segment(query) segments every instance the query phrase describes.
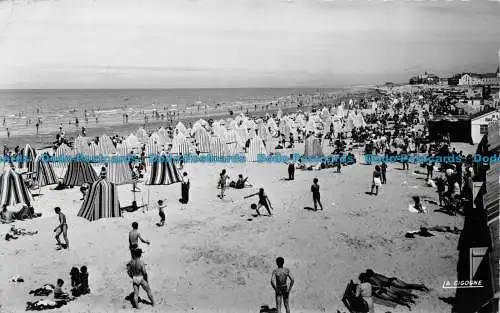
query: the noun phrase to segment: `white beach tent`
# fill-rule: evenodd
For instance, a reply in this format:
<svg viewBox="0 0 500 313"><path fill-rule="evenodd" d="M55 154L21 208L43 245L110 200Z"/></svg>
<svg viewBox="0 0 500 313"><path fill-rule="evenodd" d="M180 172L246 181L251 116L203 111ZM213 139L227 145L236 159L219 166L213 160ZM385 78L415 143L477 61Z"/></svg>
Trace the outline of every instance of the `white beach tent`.
<svg viewBox="0 0 500 313"><path fill-rule="evenodd" d="M267 155L267 152L262 139L258 136L254 136L250 141L250 144L247 153L246 160L249 162L253 162L257 161L258 157L259 154L266 155Z"/></svg>

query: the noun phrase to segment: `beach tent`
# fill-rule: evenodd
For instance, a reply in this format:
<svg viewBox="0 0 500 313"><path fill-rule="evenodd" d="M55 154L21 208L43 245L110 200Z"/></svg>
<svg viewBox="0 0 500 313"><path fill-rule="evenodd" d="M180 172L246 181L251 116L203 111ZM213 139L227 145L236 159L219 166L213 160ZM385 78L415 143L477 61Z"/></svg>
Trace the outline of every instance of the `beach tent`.
<svg viewBox="0 0 500 313"><path fill-rule="evenodd" d="M73 146L75 153L79 153L86 154L88 153L88 138L79 135L75 140Z"/></svg>
<svg viewBox="0 0 500 313"><path fill-rule="evenodd" d="M130 134L125 140L124 142L126 143L128 147L135 148L139 148L141 144L137 136L133 134Z"/></svg>
<svg viewBox="0 0 500 313"><path fill-rule="evenodd" d="M88 150L87 152L88 156L92 157L93 156L98 156L100 153L98 145L93 141L91 141L88 145Z"/></svg>
<svg viewBox="0 0 500 313"><path fill-rule="evenodd" d="M34 170L34 163L37 155L35 149L33 148L28 144L26 144L26 145L20 152L22 158L19 159L19 168L26 168L28 173L29 172L33 172Z"/></svg>
<svg viewBox="0 0 500 313"><path fill-rule="evenodd" d="M98 175L97 174L90 164L90 163L74 159L69 163L67 170L63 179L63 184L67 186L80 186L85 183L92 183L98 179Z"/></svg>
<svg viewBox="0 0 500 313"><path fill-rule="evenodd" d="M210 149L210 154L213 156L217 157L228 156L229 154L229 150L226 143L222 140L219 138L213 138L211 142Z"/></svg>
<svg viewBox="0 0 500 313"><path fill-rule="evenodd" d="M56 150L54 154L54 162L53 162L56 167L62 167L68 164L70 159L74 157L74 152L70 147L63 143Z"/></svg>
<svg viewBox="0 0 500 313"><path fill-rule="evenodd" d="M190 146L185 136L180 133L175 136L174 137L172 143L172 149L170 152L174 154L181 154L186 155L190 153Z"/></svg>
<svg viewBox="0 0 500 313"><path fill-rule="evenodd" d="M94 182L93 182L85 199L77 215L87 219L90 221L94 221L103 218L121 217L122 216L119 204L118 195L116 185L104 179L100 179Z"/></svg>
<svg viewBox="0 0 500 313"><path fill-rule="evenodd" d="M189 132L187 132L187 128L185 126L182 122L178 122L175 128L175 130L176 130L180 133L185 135Z"/></svg>
<svg viewBox="0 0 500 313"><path fill-rule="evenodd" d="M108 155L116 153L116 149L112 141L109 136L105 135L102 135L99 139L98 147L99 149L99 154L106 155Z"/></svg>
<svg viewBox="0 0 500 313"><path fill-rule="evenodd" d="M39 155L35 160L35 166L34 170L36 173L36 181L38 186L41 187L48 185L57 184L58 178L54 171L51 163L47 162L43 155Z"/></svg>
<svg viewBox="0 0 500 313"><path fill-rule="evenodd" d="M117 149L117 154L120 156L124 156L129 155L129 154L132 149L130 148L129 147L126 141L122 141L124 142L117 144L116 151Z"/></svg>
<svg viewBox="0 0 500 313"><path fill-rule="evenodd" d="M163 152L159 155L158 159L153 162L150 169L150 175L148 180L147 185L168 185L181 182L181 177L176 167L171 158L167 157L169 156Z"/></svg>
<svg viewBox="0 0 500 313"><path fill-rule="evenodd" d="M229 130L227 133L226 139L226 143L228 150L229 155L236 155L241 152L244 145L244 144L235 131L236 130Z"/></svg>
<svg viewBox="0 0 500 313"><path fill-rule="evenodd" d="M320 139L312 137L310 137L305 140L304 156L323 156L323 152L321 144Z"/></svg>
<svg viewBox="0 0 500 313"><path fill-rule="evenodd" d="M107 166L107 177L108 181L117 184L121 184L132 181L132 173L130 168L128 162L122 161L124 159L120 159L114 162L109 162Z"/></svg>
<svg viewBox="0 0 500 313"><path fill-rule="evenodd" d="M194 137L196 141L197 146L197 150L202 153L206 153L210 151L210 140L209 136L207 132L203 127L199 127L194 133Z"/></svg>
<svg viewBox="0 0 500 313"><path fill-rule="evenodd" d="M135 136L139 142L145 142L148 138L147 132L143 129L145 128L140 127L136 132ZM132 144L131 146L133 146Z"/></svg>
<svg viewBox="0 0 500 313"><path fill-rule="evenodd" d="M154 142L154 137L152 141L151 139L146 145L146 150L145 148L146 154L147 156L151 155L155 155L159 153L160 152L160 148L157 142L155 140Z"/></svg>
<svg viewBox="0 0 500 313"><path fill-rule="evenodd" d="M257 161L257 158L259 154L267 155L266 149L264 145L263 141L259 136L255 136L250 140L250 144L247 153L246 161L253 162Z"/></svg>
<svg viewBox="0 0 500 313"><path fill-rule="evenodd" d="M32 196L25 182L21 175L15 172L12 168L9 167L8 166L0 177L0 206L7 205L14 205L20 203L25 204L29 206L33 202Z"/></svg>

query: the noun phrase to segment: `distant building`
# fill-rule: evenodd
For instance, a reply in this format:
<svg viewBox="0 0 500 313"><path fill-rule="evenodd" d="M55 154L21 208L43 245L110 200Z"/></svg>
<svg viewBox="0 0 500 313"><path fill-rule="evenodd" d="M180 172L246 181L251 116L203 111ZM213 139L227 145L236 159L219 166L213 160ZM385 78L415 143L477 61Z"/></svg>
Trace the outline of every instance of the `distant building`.
<svg viewBox="0 0 500 313"><path fill-rule="evenodd" d="M483 136L488 134L488 127L489 123L499 120L500 114L496 110L492 109L488 109L483 111L482 111L472 115L470 118L471 120L471 133L472 143L475 144L479 143L483 137Z"/></svg>
<svg viewBox="0 0 500 313"><path fill-rule="evenodd" d="M453 76L449 78L448 79L448 85L451 86L457 86L459 84L459 80L461 76L462 75L458 74Z"/></svg>
<svg viewBox="0 0 500 313"><path fill-rule="evenodd" d="M411 78L410 77L409 84L437 84L439 81L440 80L438 76L434 74L428 74L426 71L425 73Z"/></svg>
<svg viewBox="0 0 500 313"><path fill-rule="evenodd" d="M459 85L464 86L471 86L480 85L487 86L498 85L500 82L500 70L498 67L495 73L478 74L474 73L466 73L461 76L459 80Z"/></svg>

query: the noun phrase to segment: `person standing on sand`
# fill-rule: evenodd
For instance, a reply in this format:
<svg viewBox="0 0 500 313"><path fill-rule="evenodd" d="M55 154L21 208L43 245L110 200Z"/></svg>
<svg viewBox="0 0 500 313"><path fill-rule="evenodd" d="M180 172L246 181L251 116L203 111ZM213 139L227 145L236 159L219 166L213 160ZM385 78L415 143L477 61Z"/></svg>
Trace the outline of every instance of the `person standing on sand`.
<svg viewBox="0 0 500 313"><path fill-rule="evenodd" d="M292 159L288 164L288 180L294 180L295 168L295 163Z"/></svg>
<svg viewBox="0 0 500 313"><path fill-rule="evenodd" d="M324 209L320 200L320 187L318 183L318 179L316 178L313 179L313 184L311 187L311 191L313 195L314 210L316 211L317 209L317 205L318 203L320 207L322 211Z"/></svg>
<svg viewBox="0 0 500 313"><path fill-rule="evenodd" d="M167 206L164 202L163 200L158 200L158 208L160 219L160 223L157 225L161 227L165 225L166 216L165 215L164 210Z"/></svg>
<svg viewBox="0 0 500 313"><path fill-rule="evenodd" d="M276 308L278 313L281 313L281 303L283 303L285 307L286 313L290 313L289 300L289 295L291 291L294 284L294 279L291 274L289 269L284 266L284 258L278 257L276 260L277 268L273 270L271 280L271 285L275 292ZM290 279L290 283L288 287L287 283L287 279Z"/></svg>
<svg viewBox="0 0 500 313"><path fill-rule="evenodd" d="M186 171L183 174L181 186L181 199L179 199L180 203L185 204L187 204L189 201L189 194L190 184L190 180Z"/></svg>
<svg viewBox="0 0 500 313"><path fill-rule="evenodd" d="M133 258L133 251L139 248L138 244L139 240L148 245L151 243L147 240L143 239L141 235L138 230L138 223L133 221L132 225L132 229L129 233L129 248L132 256Z"/></svg>
<svg viewBox="0 0 500 313"><path fill-rule="evenodd" d="M376 190L376 191L374 195L378 195L379 188L381 185L381 170L379 165L376 165L373 174L372 179L371 194L373 194L374 187Z"/></svg>
<svg viewBox="0 0 500 313"><path fill-rule="evenodd" d="M219 182L218 183L218 187L220 187L221 191L220 195L217 196L222 199L223 199L227 184L227 179L228 181L229 177L226 173L226 171L224 168L220 174Z"/></svg>
<svg viewBox="0 0 500 313"><path fill-rule="evenodd" d="M142 249L137 249L132 251L132 259L127 265L127 272L128 276L132 279L133 285L133 306L139 310L139 288L141 287L144 289L148 296L152 306L154 306L154 301L148 281L148 275L144 263L141 259L142 253Z"/></svg>
<svg viewBox="0 0 500 313"><path fill-rule="evenodd" d="M68 249L69 247L69 243L68 239L67 234L68 227L65 215L62 213L60 207L55 207L54 210L57 215L58 215L59 219L59 224L54 230L54 232L56 232L55 238L57 241L57 245L61 248ZM62 232L65 242L64 246L60 241L59 236L60 236Z"/></svg>
<svg viewBox="0 0 500 313"><path fill-rule="evenodd" d="M10 133L9 128L6 128L7 136L9 139L10 137Z"/></svg>

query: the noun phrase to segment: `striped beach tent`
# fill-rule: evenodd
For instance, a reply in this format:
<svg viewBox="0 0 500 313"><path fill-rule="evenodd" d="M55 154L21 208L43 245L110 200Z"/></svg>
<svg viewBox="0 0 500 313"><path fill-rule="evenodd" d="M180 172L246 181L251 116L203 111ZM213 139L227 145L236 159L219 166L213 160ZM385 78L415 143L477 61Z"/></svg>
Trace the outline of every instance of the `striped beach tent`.
<svg viewBox="0 0 500 313"><path fill-rule="evenodd" d="M175 130L184 135L188 134L187 129L183 123L179 121L176 126L175 129Z"/></svg>
<svg viewBox="0 0 500 313"><path fill-rule="evenodd" d="M146 144L146 155L155 155L159 153L160 152L160 148L157 142L155 140L154 142L154 137L153 140L150 141Z"/></svg>
<svg viewBox="0 0 500 313"><path fill-rule="evenodd" d="M199 127L194 133L194 137L196 141L197 149L199 151L202 153L206 153L210 151L211 147L210 144L210 139L207 131L202 127Z"/></svg>
<svg viewBox="0 0 500 313"><path fill-rule="evenodd" d="M226 143L222 140L219 138L214 138L211 140L210 149L210 154L216 157L228 156L229 154L229 150Z"/></svg>
<svg viewBox="0 0 500 313"><path fill-rule="evenodd" d="M320 139L312 137L310 137L305 140L304 156L324 156L323 151Z"/></svg>
<svg viewBox="0 0 500 313"><path fill-rule="evenodd" d="M88 144L88 148L87 155L90 156L98 156L100 153L98 145L93 141L92 141Z"/></svg>
<svg viewBox="0 0 500 313"><path fill-rule="evenodd" d="M121 213L116 185L104 179L100 179L94 182L93 182L85 199L77 215L90 221L94 221L103 218L107 218L122 217Z"/></svg>
<svg viewBox="0 0 500 313"><path fill-rule="evenodd" d="M23 168L27 169L27 172L33 172L34 170L34 165L36 157L36 153L35 149L30 146L29 144L26 144L24 148L20 151L22 158L19 159L19 168Z"/></svg>
<svg viewBox="0 0 500 313"><path fill-rule="evenodd" d="M151 165L149 178L146 185L168 185L181 182L181 177L176 167L171 158L168 158L168 155L166 153L162 152L157 160Z"/></svg>
<svg viewBox="0 0 500 313"><path fill-rule="evenodd" d="M116 149L112 141L109 136L105 135L102 135L99 139L98 148L99 146L99 154L106 155L108 155L116 153Z"/></svg>
<svg viewBox="0 0 500 313"><path fill-rule="evenodd" d="M136 132L135 136L139 142L144 143L148 138L148 136L146 130L143 129L145 128L140 127Z"/></svg>
<svg viewBox="0 0 500 313"><path fill-rule="evenodd" d="M47 162L43 155L38 155L35 161L35 167L34 171L36 172L36 181L39 187L42 187L48 185L57 184L58 178L54 171L51 163Z"/></svg>
<svg viewBox="0 0 500 313"><path fill-rule="evenodd" d="M267 152L262 139L258 136L254 136L250 141L250 145L248 149L247 154L246 160L250 162L254 162L257 161L257 156L260 154L267 155Z"/></svg>
<svg viewBox="0 0 500 313"><path fill-rule="evenodd" d="M67 186L80 186L85 183L92 183L98 179L98 175L90 164L90 163L78 160L78 155L75 159L70 162L66 171L65 175L63 179L63 184Z"/></svg>
<svg viewBox="0 0 500 313"><path fill-rule="evenodd" d="M241 152L243 148L244 144L235 131L236 130L229 130L227 133L226 140L226 144L228 148L228 151L229 155L235 155Z"/></svg>
<svg viewBox="0 0 500 313"><path fill-rule="evenodd" d="M117 144L116 151L117 149L117 154L120 156L125 156L129 154L133 149L129 147L126 141L122 141L124 142Z"/></svg>
<svg viewBox="0 0 500 313"><path fill-rule="evenodd" d="M133 148L139 148L141 144L137 136L133 134L130 134L124 141L127 145L128 147Z"/></svg>
<svg viewBox="0 0 500 313"><path fill-rule="evenodd" d="M0 177L0 206L7 205L14 205L20 203L25 204L29 206L33 202L32 196L25 182L21 175L15 172L11 167L7 167L3 173Z"/></svg>
<svg viewBox="0 0 500 313"><path fill-rule="evenodd" d="M109 162L107 168L107 178L109 182L116 184L121 184L126 182L130 182L132 179L132 173L130 168L128 164L128 162L116 161L118 162Z"/></svg>
<svg viewBox="0 0 500 313"><path fill-rule="evenodd" d="M186 155L190 153L191 151L190 146L185 136L179 133L180 134L175 135L172 142L172 148L171 153L176 154L181 154Z"/></svg>
<svg viewBox="0 0 500 313"><path fill-rule="evenodd" d="M73 146L75 152L78 153L87 154L88 152L88 138L79 135L75 140Z"/></svg>

